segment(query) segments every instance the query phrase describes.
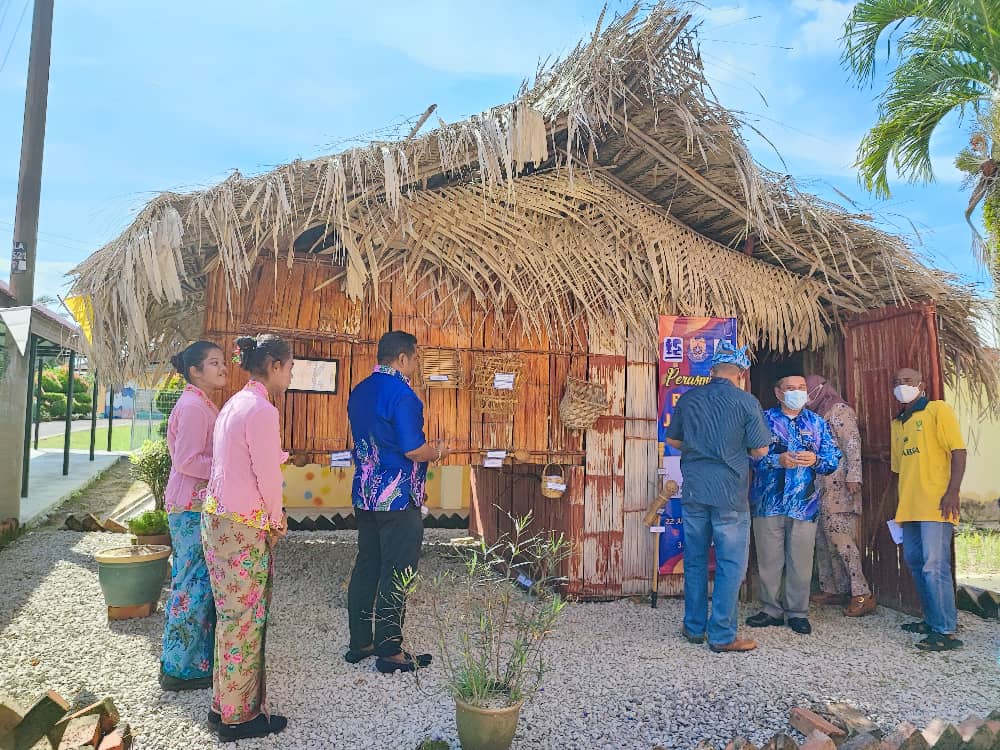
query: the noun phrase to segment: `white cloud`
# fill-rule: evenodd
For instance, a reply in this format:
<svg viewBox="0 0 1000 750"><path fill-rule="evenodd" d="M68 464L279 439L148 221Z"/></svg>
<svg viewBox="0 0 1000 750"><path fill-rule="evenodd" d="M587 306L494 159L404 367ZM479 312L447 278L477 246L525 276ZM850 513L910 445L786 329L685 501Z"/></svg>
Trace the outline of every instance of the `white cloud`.
<svg viewBox="0 0 1000 750"><path fill-rule="evenodd" d="M801 25L794 45L796 54L813 55L839 54L841 38L843 34L844 24L853 6L853 2L842 0L792 0L792 7L807 19Z"/></svg>

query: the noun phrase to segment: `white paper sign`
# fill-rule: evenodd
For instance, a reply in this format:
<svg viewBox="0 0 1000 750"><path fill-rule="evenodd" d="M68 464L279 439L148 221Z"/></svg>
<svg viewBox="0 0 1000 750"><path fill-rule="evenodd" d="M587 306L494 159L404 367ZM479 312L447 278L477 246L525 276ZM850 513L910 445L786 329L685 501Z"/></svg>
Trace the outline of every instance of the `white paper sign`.
<svg viewBox="0 0 1000 750"><path fill-rule="evenodd" d="M516 579L518 583L526 588L530 588L533 584L533 582L523 574L519 574L518 578Z"/></svg>
<svg viewBox="0 0 1000 750"><path fill-rule="evenodd" d="M427 379L431 382L445 382L449 381L449 375L430 375Z"/></svg>
<svg viewBox="0 0 1000 750"><path fill-rule="evenodd" d="M503 466L503 458L486 458L483 463L484 468L499 468Z"/></svg>
<svg viewBox="0 0 1000 750"><path fill-rule="evenodd" d="M495 373L493 387L497 390L513 390L514 388L515 374L507 373Z"/></svg>
<svg viewBox="0 0 1000 750"><path fill-rule="evenodd" d="M353 459L351 451L331 452L330 459L330 468L345 468L353 466Z"/></svg>
<svg viewBox="0 0 1000 750"><path fill-rule="evenodd" d="M651 533L662 533L666 530L664 526L652 526L648 528Z"/></svg>
<svg viewBox="0 0 1000 750"><path fill-rule="evenodd" d="M507 454L507 450L488 450L486 453L486 458L491 459L502 459L506 458Z"/></svg>
<svg viewBox="0 0 1000 750"><path fill-rule="evenodd" d="M566 483L562 483L553 481L546 481L546 488L552 490L561 491L565 491L567 487Z"/></svg>
<svg viewBox="0 0 1000 750"><path fill-rule="evenodd" d="M887 524L890 534L895 544L899 545L903 543L903 529L894 519L890 519Z"/></svg>

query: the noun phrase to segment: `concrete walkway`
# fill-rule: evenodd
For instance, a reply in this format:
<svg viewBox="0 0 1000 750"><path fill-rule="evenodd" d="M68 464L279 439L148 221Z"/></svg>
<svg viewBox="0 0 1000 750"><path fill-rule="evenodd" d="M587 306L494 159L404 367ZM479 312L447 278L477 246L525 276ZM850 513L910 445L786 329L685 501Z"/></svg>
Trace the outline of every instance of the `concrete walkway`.
<svg viewBox="0 0 1000 750"><path fill-rule="evenodd" d="M69 473L66 477L62 475L63 452L59 450L33 450L31 454L28 498L21 498L20 521L23 527L57 507L69 496L85 487L126 454L96 451L94 462L89 461L89 451L70 451Z"/></svg>
<svg viewBox="0 0 1000 750"><path fill-rule="evenodd" d="M61 436L65 434L65 421L59 419L58 421L42 422L39 426L39 436L41 440L50 437ZM78 432L91 429L91 421L89 417L87 418L74 420L71 424L71 432ZM107 426L107 419L103 420L98 419L97 429ZM32 440L34 435L34 427L32 427Z"/></svg>

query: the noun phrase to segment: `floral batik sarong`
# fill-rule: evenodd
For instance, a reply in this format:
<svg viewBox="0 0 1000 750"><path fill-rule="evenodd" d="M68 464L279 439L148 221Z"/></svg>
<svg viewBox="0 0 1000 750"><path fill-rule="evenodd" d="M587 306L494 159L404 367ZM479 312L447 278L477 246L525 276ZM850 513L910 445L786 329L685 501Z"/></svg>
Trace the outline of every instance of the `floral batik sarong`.
<svg viewBox="0 0 1000 750"><path fill-rule="evenodd" d="M206 511L202 516L202 538L217 614L213 679L213 710L219 712L224 723L237 724L252 720L262 712L267 715L265 700L265 640L272 581L272 557L266 531Z"/></svg>
<svg viewBox="0 0 1000 750"><path fill-rule="evenodd" d="M173 549L170 593L165 606L165 625L163 637L163 652L161 662L164 674L180 680L190 680L208 677L212 672L216 619L215 606L201 540L201 512L168 513L168 520Z"/></svg>

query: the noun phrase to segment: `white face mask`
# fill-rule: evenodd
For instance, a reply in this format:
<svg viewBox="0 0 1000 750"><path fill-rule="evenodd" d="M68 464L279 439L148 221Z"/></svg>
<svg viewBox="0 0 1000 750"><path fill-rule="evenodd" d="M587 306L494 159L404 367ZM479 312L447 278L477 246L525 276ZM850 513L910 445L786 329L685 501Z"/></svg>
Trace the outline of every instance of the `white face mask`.
<svg viewBox="0 0 1000 750"><path fill-rule="evenodd" d="M893 393L896 399L903 404L908 404L915 400L920 395L920 390L917 386L903 384L895 386Z"/></svg>
<svg viewBox="0 0 1000 750"><path fill-rule="evenodd" d="M804 408L808 399L808 392L801 390L795 390L793 391L788 391L783 394L783 402L786 407L793 411L798 411Z"/></svg>

